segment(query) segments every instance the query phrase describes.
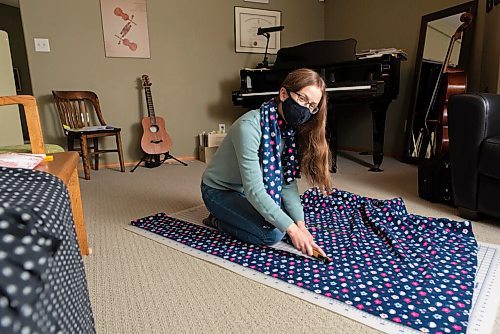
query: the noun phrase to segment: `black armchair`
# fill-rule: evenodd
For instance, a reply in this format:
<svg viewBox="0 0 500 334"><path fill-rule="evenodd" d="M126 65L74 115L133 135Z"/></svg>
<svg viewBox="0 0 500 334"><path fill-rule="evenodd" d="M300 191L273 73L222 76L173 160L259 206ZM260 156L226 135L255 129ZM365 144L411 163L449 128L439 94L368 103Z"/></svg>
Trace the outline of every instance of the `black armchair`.
<svg viewBox="0 0 500 334"><path fill-rule="evenodd" d="M467 219L477 220L479 212L496 217L500 217L500 94L475 93L473 94L463 94L452 96L449 101L448 112L451 169L454 201L459 210L460 216Z"/></svg>

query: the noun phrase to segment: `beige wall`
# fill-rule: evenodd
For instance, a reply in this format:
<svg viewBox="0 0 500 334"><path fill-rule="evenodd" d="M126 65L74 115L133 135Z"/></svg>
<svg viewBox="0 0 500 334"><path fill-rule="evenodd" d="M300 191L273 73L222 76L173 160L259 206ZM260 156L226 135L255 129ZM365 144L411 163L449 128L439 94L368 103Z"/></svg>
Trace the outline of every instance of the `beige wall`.
<svg viewBox="0 0 500 334"><path fill-rule="evenodd" d="M400 96L390 105L386 127L386 153L399 156L404 144L404 127L409 108L420 22L423 15L466 2L458 0L422 1L400 0L363 0L354 2L345 0L319 2L314 0L273 0L268 4L223 0L197 1L195 5L189 1L148 0L148 12L151 59L131 59L105 58L104 51L99 0L20 0L34 93L39 101L46 141L65 143L51 102L50 93L52 89L95 90L100 97L108 123L121 126L123 130L124 149L127 161L138 160L142 154L139 143L142 133L140 121L146 112L139 77L148 73L153 84L152 89L157 114L165 118L168 131L174 142L172 153L179 156L193 156L196 152L196 134L204 130L216 129L218 123L224 122L228 125L242 113L243 109L232 106L231 91L239 89L239 70L244 67L252 67L263 59L261 54L234 53L234 33L233 6L241 6L282 11L282 24L286 27L282 34L282 48L313 40L355 37L358 41L358 50L370 48L395 47L408 51L408 60L402 63L401 73ZM476 28L475 52L472 56L473 69L469 76L469 87L473 90L483 89L487 85L492 89L497 80L495 74L489 79L488 73L497 73L499 38L490 33L482 41L486 22L489 30L498 28L500 5L485 16L485 0L480 0ZM341 115L339 131L339 145L358 149L371 149L371 120L368 110L362 110ZM52 53L34 53L33 37L45 37L50 39ZM489 60L481 67L482 57ZM483 55L483 44L488 46ZM490 48L496 52L496 59ZM112 157L109 162L117 161Z"/></svg>
<svg viewBox="0 0 500 334"><path fill-rule="evenodd" d="M490 12L485 15L484 33L485 39L485 46L483 50L482 60L481 83L481 90L486 90L491 93L500 92L500 23L500 5L496 5Z"/></svg>
<svg viewBox="0 0 500 334"><path fill-rule="evenodd" d="M21 10L34 91L39 104L46 141L64 143L64 138L51 102L51 90L94 90L99 96L107 122L123 128L123 142L126 161L136 161L141 157L140 140L142 133L140 122L147 112L139 79L142 74L149 74L151 81L156 114L165 118L167 129L174 143L171 153L177 156L195 156L196 136L200 131L216 129L218 123L225 122L227 126L241 114L244 109L232 107L231 91L239 89L239 70L244 67L252 67L262 60L262 54L234 53L234 6L280 10L282 14L282 24L286 27L282 34L281 47L324 38L324 4L317 1L285 0L273 0L267 5L238 1L223 0L195 1L147 0L151 59L105 58L99 0L21 0ZM35 53L33 43L35 36L50 39L51 53ZM116 162L115 157L110 156L108 162Z"/></svg>
<svg viewBox="0 0 500 334"><path fill-rule="evenodd" d="M327 1L325 7L325 39L340 39L352 36L358 40L358 50L374 48L394 47L404 49L408 54L408 61L402 62L401 71L400 93L398 98L391 103L388 112L386 125L385 148L386 153L397 156L402 155L405 137L404 129L410 103L416 53L418 44L421 16L466 2L458 0L423 0L419 1L409 0L364 0L356 1L340 0L338 1ZM339 145L360 150L371 150L371 122L370 113L366 110L361 110L357 113L352 112L339 115ZM484 22L484 0L480 0L475 35L480 37L475 41L474 49L479 51L472 55L474 72L469 74L469 87L473 90L478 89L479 75L482 53L482 34ZM488 39L490 44L498 44L500 39L495 40Z"/></svg>

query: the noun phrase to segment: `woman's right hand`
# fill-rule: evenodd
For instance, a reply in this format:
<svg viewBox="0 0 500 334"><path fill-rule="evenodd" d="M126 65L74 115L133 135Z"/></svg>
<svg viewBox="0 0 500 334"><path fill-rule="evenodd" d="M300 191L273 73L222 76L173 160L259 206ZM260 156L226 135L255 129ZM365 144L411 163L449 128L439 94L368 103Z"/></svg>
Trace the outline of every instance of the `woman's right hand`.
<svg viewBox="0 0 500 334"><path fill-rule="evenodd" d="M307 229L298 228L300 227L297 224L293 223L286 231L292 241L293 245L297 249L301 252L309 256L313 256L313 248L319 249L320 253L324 254L320 247L315 243L311 234L307 232L306 233Z"/></svg>

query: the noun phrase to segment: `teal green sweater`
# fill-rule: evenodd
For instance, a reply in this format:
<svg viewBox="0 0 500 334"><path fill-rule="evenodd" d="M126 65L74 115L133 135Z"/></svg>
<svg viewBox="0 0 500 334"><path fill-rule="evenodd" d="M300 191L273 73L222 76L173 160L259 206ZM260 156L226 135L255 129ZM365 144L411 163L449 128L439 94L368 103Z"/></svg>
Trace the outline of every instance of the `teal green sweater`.
<svg viewBox="0 0 500 334"><path fill-rule="evenodd" d="M256 109L248 112L235 121L205 171L202 178L203 182L210 187L222 190L230 190L243 193L255 209L269 222L283 232L294 222L305 220L301 203L296 182L288 184L283 183L282 198L286 214L267 193L264 187L263 178L259 156L259 149L261 141L260 111Z"/></svg>

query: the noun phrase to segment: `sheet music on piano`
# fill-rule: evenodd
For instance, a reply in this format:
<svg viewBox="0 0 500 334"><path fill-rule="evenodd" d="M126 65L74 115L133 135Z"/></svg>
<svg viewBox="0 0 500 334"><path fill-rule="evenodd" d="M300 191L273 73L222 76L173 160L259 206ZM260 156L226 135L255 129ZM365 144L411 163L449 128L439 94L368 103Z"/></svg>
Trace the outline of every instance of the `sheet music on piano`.
<svg viewBox="0 0 500 334"><path fill-rule="evenodd" d="M258 72L269 71L272 69L268 68L245 68L242 70L249 71L253 71Z"/></svg>
<svg viewBox="0 0 500 334"><path fill-rule="evenodd" d="M400 49L392 48L383 48L379 49L374 49L364 50L356 54L357 59L376 58L382 57L382 56L386 54L395 55L399 55L405 58L406 59L407 58L407 54L404 50Z"/></svg>

